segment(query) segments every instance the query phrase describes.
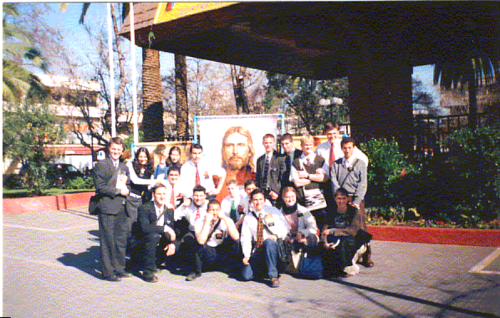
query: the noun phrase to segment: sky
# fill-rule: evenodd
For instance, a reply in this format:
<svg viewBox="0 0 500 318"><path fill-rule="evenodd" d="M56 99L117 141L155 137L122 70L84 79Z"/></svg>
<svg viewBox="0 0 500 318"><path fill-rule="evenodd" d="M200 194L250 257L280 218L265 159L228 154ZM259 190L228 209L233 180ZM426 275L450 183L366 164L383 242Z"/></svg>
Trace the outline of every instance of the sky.
<svg viewBox="0 0 500 318"><path fill-rule="evenodd" d="M50 14L46 16L47 22L54 28L59 28L65 32L66 36L66 45L71 48L77 54L82 61L88 60L85 55L89 53L88 44L84 39L88 39L83 26L78 23L82 9L82 3L68 3L67 8L65 12L61 12L59 8L60 3L52 3L49 5L52 10ZM439 105L440 96L439 92L439 88L433 85L433 65L425 65L427 66L414 67L412 77L423 82L425 90L433 96L436 105ZM85 20L87 24L96 30L107 25L107 5L104 3L92 3L87 12ZM160 58L161 72L162 76L170 74L174 67L174 61L173 54L164 52L160 52ZM136 47L136 58L137 72L139 75L141 71L142 53L141 48ZM124 43L131 45L127 39Z"/></svg>
<svg viewBox="0 0 500 318"><path fill-rule="evenodd" d="M85 56L90 52L87 44L85 40L88 38L86 34L83 26L78 23L82 10L82 3L68 3L67 8L65 12L60 12L59 7L60 3L52 3L48 6L53 10L50 14L46 16L47 21L49 25L55 28L57 27L64 31L66 35L66 45L71 48L75 53L80 54L82 59L86 60ZM106 3L92 3L87 11L85 19L85 23L93 29L99 30L102 27L107 28L107 20L108 12ZM167 75L174 67L174 61L173 54L164 52L160 52L160 64L162 67L161 71L162 75ZM136 46L136 57L137 73L140 73L140 69L142 60L142 49ZM125 40L126 45L130 45L129 41Z"/></svg>

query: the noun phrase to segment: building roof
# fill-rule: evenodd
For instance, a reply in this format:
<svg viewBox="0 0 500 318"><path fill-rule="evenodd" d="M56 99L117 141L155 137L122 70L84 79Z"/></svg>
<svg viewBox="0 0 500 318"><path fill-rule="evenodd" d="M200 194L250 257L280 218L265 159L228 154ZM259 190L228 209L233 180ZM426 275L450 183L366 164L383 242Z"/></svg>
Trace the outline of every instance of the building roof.
<svg viewBox="0 0 500 318"><path fill-rule="evenodd" d="M432 64L445 58L453 59L483 54L498 57L500 53L500 2L455 1L451 2L433 1L385 1L367 2L256 2L230 3L139 3L134 5L136 44L140 46L183 55L315 79L335 78L345 76L349 67L355 66L359 56L368 56L374 60L387 61L397 61L412 66ZM128 16L120 31L123 36L130 38L130 22Z"/></svg>
<svg viewBox="0 0 500 318"><path fill-rule="evenodd" d="M87 80L71 78L66 76L61 75L37 74L37 76L45 86L51 87L55 87L59 88L63 87L75 90L83 90L94 91L99 92L101 88L100 82Z"/></svg>

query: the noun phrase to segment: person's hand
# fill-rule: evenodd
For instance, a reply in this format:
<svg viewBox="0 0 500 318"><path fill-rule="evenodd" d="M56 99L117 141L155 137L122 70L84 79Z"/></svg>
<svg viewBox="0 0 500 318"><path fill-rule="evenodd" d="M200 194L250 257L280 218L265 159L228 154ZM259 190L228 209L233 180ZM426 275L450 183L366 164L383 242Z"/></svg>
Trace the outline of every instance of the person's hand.
<svg viewBox="0 0 500 318"><path fill-rule="evenodd" d="M205 223L209 224L214 218L213 214L211 213L207 213L205 216Z"/></svg>
<svg viewBox="0 0 500 318"><path fill-rule="evenodd" d="M130 192L128 188L126 187L122 187L120 190L121 195L124 196L128 196L128 195Z"/></svg>
<svg viewBox="0 0 500 318"><path fill-rule="evenodd" d="M183 203L182 206L187 207L191 204L191 199L187 198L186 198Z"/></svg>
<svg viewBox="0 0 500 318"><path fill-rule="evenodd" d="M171 244L167 245L164 250L165 252L166 250L166 255L167 257L170 256L174 255L176 251L175 245L172 242Z"/></svg>
<svg viewBox="0 0 500 318"><path fill-rule="evenodd" d="M278 199L279 195L275 192L273 191L272 190L269 194L273 200L274 200Z"/></svg>
<svg viewBox="0 0 500 318"><path fill-rule="evenodd" d="M305 236L302 234L304 233L298 232L295 239L296 239L296 241L300 243L304 243L306 240Z"/></svg>
<svg viewBox="0 0 500 318"><path fill-rule="evenodd" d="M244 257L242 261L244 265L249 265L249 259L251 258L248 257Z"/></svg>

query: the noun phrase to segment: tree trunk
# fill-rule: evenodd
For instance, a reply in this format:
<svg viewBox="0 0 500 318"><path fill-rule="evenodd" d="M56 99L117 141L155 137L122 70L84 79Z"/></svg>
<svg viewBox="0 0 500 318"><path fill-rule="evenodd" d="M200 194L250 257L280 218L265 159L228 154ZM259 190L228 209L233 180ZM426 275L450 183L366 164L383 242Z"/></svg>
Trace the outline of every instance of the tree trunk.
<svg viewBox="0 0 500 318"><path fill-rule="evenodd" d="M250 113L249 109L248 100L245 87L246 67L241 67L240 66L238 70L235 65L231 65L231 73L233 88L235 99L236 104L237 114L242 114L240 113L248 114Z"/></svg>
<svg viewBox="0 0 500 318"><path fill-rule="evenodd" d="M185 137L189 136L189 112L187 94L187 71L186 56L180 55L175 55L175 82L176 104L176 125L177 135Z"/></svg>
<svg viewBox="0 0 500 318"><path fill-rule="evenodd" d="M144 133L144 141L148 142L155 141L164 141L164 130L162 94L160 68L159 51L143 48L143 65L142 72L143 105L144 107L143 114L142 129Z"/></svg>

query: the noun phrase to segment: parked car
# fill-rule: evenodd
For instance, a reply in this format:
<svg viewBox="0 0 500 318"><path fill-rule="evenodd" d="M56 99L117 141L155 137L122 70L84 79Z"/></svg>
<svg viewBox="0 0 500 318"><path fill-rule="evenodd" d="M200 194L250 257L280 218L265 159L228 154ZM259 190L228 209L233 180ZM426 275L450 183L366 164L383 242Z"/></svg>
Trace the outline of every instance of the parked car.
<svg viewBox="0 0 500 318"><path fill-rule="evenodd" d="M85 177L84 173L71 164L61 163L56 164L47 164L47 177L50 181L52 185L61 185L66 183L70 180L75 179L79 177Z"/></svg>
<svg viewBox="0 0 500 318"><path fill-rule="evenodd" d="M80 177L84 178L89 176L89 174L85 174L74 166L70 164L62 163L55 164L51 163L47 165L47 178L49 181L51 186L63 185L69 181ZM4 181L3 183L6 188L21 188L25 183L27 174L29 174L23 166L18 174L11 174L4 177Z"/></svg>

